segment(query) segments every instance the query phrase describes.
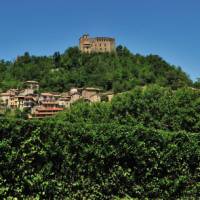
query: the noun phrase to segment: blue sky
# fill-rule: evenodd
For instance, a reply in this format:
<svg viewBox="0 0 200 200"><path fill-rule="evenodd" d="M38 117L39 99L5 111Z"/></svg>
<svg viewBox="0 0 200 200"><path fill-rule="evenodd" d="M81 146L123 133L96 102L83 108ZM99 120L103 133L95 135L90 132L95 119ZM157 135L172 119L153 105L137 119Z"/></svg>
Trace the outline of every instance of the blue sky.
<svg viewBox="0 0 200 200"><path fill-rule="evenodd" d="M193 80L200 76L200 0L0 0L0 59L11 60L27 51L35 55L48 55L52 54L56 51L62 52L70 46L78 45L78 40L81 35L86 32L93 36L108 36L115 37L118 44L122 44L128 47L133 53L148 54L158 54L172 64L179 66L190 75Z"/></svg>

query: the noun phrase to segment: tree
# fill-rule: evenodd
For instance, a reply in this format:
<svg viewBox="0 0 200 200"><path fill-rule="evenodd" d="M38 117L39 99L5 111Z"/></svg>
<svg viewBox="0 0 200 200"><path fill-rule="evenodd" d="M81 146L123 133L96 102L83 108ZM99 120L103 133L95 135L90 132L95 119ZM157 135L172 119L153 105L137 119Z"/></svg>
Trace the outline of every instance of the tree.
<svg viewBox="0 0 200 200"><path fill-rule="evenodd" d="M169 86L175 89L186 86L192 86L192 82L186 74L181 69L169 64L160 57L156 55L143 56L138 54L132 54L126 47L119 45L116 49L116 53L95 53L89 54L81 53L78 47L73 47L69 48L62 54L56 51L53 56L32 56L27 52L23 55L18 57L17 61L11 62L0 61L0 86L3 91L14 85L22 85L23 82L27 80L39 80L41 91L50 90L59 92L70 88L71 87L99 87L105 90L113 90L116 92L126 91L138 85L147 85L156 83L162 86Z"/></svg>
<svg viewBox="0 0 200 200"><path fill-rule="evenodd" d="M196 88L200 89L200 78L196 78L198 79L195 81L193 86Z"/></svg>
<svg viewBox="0 0 200 200"><path fill-rule="evenodd" d="M61 56L59 52L55 52L53 56L53 57L55 68L59 68L61 65Z"/></svg>

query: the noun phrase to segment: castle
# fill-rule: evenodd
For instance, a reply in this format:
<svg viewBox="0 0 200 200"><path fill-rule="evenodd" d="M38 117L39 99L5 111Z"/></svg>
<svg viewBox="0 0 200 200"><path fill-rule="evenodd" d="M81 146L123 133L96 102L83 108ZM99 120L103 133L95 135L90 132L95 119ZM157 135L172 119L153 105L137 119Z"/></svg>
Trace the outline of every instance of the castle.
<svg viewBox="0 0 200 200"><path fill-rule="evenodd" d="M115 51L115 40L114 38L104 37L100 37L90 38L88 34L84 34L79 40L79 47L81 51L82 52L87 53L91 53L98 52L96 53L103 52L110 52L108 53Z"/></svg>

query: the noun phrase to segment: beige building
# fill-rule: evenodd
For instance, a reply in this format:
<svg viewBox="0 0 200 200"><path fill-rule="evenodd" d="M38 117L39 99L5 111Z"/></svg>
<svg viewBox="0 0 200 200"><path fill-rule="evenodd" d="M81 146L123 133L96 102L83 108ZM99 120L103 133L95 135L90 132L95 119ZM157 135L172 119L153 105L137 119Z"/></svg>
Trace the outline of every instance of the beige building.
<svg viewBox="0 0 200 200"><path fill-rule="evenodd" d="M10 93L6 92L7 93L2 93L0 94L0 98L1 100L3 105L8 106L9 106L10 97L12 96Z"/></svg>
<svg viewBox="0 0 200 200"><path fill-rule="evenodd" d="M12 96L11 98L10 96L9 106L11 109L15 109L18 108L19 103L18 98L17 96Z"/></svg>
<svg viewBox="0 0 200 200"><path fill-rule="evenodd" d="M101 89L97 88L93 88L87 87L88 88L83 88L82 91L81 95L84 99L89 101L90 102L100 102L101 100L100 95Z"/></svg>
<svg viewBox="0 0 200 200"><path fill-rule="evenodd" d="M66 108L70 107L70 97L62 97L58 99L58 103L60 107Z"/></svg>
<svg viewBox="0 0 200 200"><path fill-rule="evenodd" d="M39 83L36 81L26 81L25 84L26 84L26 88L27 88L31 89L35 91L39 90Z"/></svg>
<svg viewBox="0 0 200 200"><path fill-rule="evenodd" d="M110 52L108 53L115 51L115 40L114 38L106 37L100 37L90 38L88 34L84 34L79 40L79 47L82 52L87 53L102 52Z"/></svg>
<svg viewBox="0 0 200 200"><path fill-rule="evenodd" d="M43 118L52 116L58 113L59 112L64 110L64 108L60 107L58 103L56 102L43 102L42 105L36 106L32 108L31 114L29 114L29 119L38 118Z"/></svg>
<svg viewBox="0 0 200 200"><path fill-rule="evenodd" d="M54 94L48 92L46 93L41 93L40 98L39 96L39 100L40 104L42 102L55 102L56 100L57 95L56 94L56 98Z"/></svg>
<svg viewBox="0 0 200 200"><path fill-rule="evenodd" d="M39 90L39 83L36 81L27 81L24 83L26 87L25 89L20 91L19 95L22 96L32 95L37 91Z"/></svg>

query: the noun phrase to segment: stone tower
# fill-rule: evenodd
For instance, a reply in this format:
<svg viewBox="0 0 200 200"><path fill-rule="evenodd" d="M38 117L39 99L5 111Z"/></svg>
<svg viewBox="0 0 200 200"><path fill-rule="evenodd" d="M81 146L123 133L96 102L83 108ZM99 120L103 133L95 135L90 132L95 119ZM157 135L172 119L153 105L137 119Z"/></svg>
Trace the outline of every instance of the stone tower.
<svg viewBox="0 0 200 200"><path fill-rule="evenodd" d="M88 34L84 34L79 40L79 47L81 51L82 52L87 53L91 53L98 52L96 53L102 52L100 53L106 52L110 52L108 53L115 51L115 40L114 38L104 37L100 37L90 38Z"/></svg>

